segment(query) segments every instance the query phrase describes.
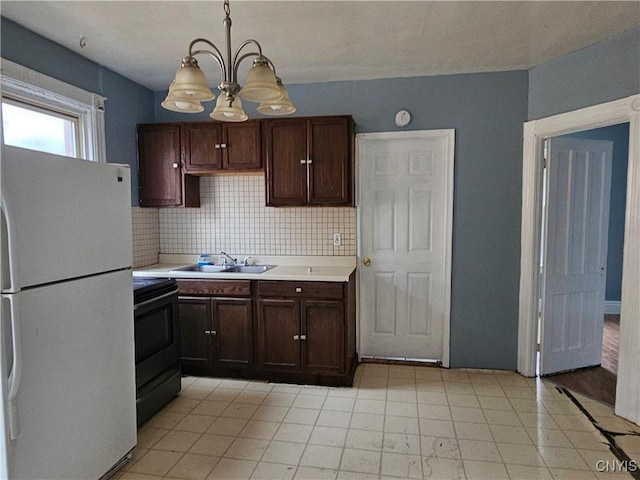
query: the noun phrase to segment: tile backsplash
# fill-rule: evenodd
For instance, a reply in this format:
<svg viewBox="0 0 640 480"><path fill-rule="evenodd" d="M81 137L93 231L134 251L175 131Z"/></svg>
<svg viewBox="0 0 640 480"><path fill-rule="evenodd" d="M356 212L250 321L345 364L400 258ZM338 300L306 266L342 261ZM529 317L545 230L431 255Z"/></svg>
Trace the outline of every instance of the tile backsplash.
<svg viewBox="0 0 640 480"><path fill-rule="evenodd" d="M135 248L138 228L148 229L146 219L154 215L135 212L137 210L153 210L157 212L159 225L159 252L181 254L214 253L224 250L235 254L352 256L356 255L356 209L349 207L325 207L275 208L265 206L265 184L263 175L239 175L204 177L200 178L201 208L134 209L134 264L138 261ZM338 247L333 245L333 233L341 233L342 245ZM154 245L139 246L140 252L144 252L146 260Z"/></svg>
<svg viewBox="0 0 640 480"><path fill-rule="evenodd" d="M158 262L158 256L160 249L159 214L158 209L152 208L145 208L133 207L132 212L133 246L133 268L154 264Z"/></svg>

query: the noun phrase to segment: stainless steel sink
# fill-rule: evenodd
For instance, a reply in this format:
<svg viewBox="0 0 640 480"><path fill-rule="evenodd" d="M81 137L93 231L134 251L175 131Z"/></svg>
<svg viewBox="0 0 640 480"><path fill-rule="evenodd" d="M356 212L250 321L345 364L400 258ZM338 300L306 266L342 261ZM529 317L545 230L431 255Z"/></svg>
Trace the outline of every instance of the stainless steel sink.
<svg viewBox="0 0 640 480"><path fill-rule="evenodd" d="M275 267L277 265L238 265L234 266L224 265L190 265L190 266L178 268L170 271L171 272L183 272L188 271L206 273L235 273L258 274L263 273Z"/></svg>
<svg viewBox="0 0 640 480"><path fill-rule="evenodd" d="M263 273L275 267L275 265L239 265L235 266L232 266L223 271L226 273L241 273L256 274Z"/></svg>

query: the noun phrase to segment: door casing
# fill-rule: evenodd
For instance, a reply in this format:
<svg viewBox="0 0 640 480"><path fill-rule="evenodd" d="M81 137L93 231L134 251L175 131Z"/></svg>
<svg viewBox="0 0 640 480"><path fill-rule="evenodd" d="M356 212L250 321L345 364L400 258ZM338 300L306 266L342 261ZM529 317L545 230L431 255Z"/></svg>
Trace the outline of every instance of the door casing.
<svg viewBox="0 0 640 480"><path fill-rule="evenodd" d="M521 259L520 293L519 298L518 371L525 376L534 377L536 372L538 302L540 273L539 258L541 235L542 157L544 138L628 122L629 132L628 168L624 244L618 380L617 384L615 413L640 425L640 371L636 368L640 363L640 299L637 295L637 289L640 284L640 94L524 123L522 190Z"/></svg>

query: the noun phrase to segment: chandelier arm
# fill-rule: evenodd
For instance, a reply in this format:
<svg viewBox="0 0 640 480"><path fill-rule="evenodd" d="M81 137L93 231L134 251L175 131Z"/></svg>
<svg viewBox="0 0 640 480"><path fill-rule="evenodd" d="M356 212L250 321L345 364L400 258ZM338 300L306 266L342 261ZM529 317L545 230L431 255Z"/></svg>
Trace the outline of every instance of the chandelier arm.
<svg viewBox="0 0 640 480"><path fill-rule="evenodd" d="M249 45L254 45L258 50L258 55L262 56L263 55L261 46L258 41L257 41L253 39L248 39L243 42L236 50L234 60L237 59L242 49Z"/></svg>
<svg viewBox="0 0 640 480"><path fill-rule="evenodd" d="M255 52L251 52L241 56L241 57L235 60L233 67L233 75L234 81L238 82L237 81L237 75L238 69L242 61L247 58L251 57L255 57L259 56L259 54Z"/></svg>
<svg viewBox="0 0 640 480"><path fill-rule="evenodd" d="M192 56L203 54L207 54L214 58L219 66L221 71L221 75L223 79L226 78L226 72L227 74L226 66L222 60L215 53L208 50L197 50L192 53Z"/></svg>
<svg viewBox="0 0 640 480"><path fill-rule="evenodd" d="M193 56L201 54L208 54L214 58L218 64L221 70L222 76L223 81L227 80L227 67L224 61L223 56L217 46L210 41L206 39L202 38L197 38L190 43L189 48L189 55L193 57ZM204 43L212 48L215 51L210 51L205 49L193 51L193 48L196 43Z"/></svg>
<svg viewBox="0 0 640 480"><path fill-rule="evenodd" d="M262 51L261 45L254 39L250 39L243 42L236 50L233 59L233 71L237 74L238 67L242 60L250 56L263 56ZM240 56L243 49L249 45L254 45L257 49L257 53L253 52ZM233 80L237 81L237 77Z"/></svg>

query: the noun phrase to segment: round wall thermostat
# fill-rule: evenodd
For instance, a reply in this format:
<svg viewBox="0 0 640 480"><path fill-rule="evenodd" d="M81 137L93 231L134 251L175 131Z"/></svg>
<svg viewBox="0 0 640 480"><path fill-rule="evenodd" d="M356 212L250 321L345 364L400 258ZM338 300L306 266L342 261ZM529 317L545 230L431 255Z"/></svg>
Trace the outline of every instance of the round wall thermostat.
<svg viewBox="0 0 640 480"><path fill-rule="evenodd" d="M409 124L410 120L411 122L411 117L410 113L406 110L401 110L396 113L395 120L395 122L396 126L400 127L404 127Z"/></svg>

